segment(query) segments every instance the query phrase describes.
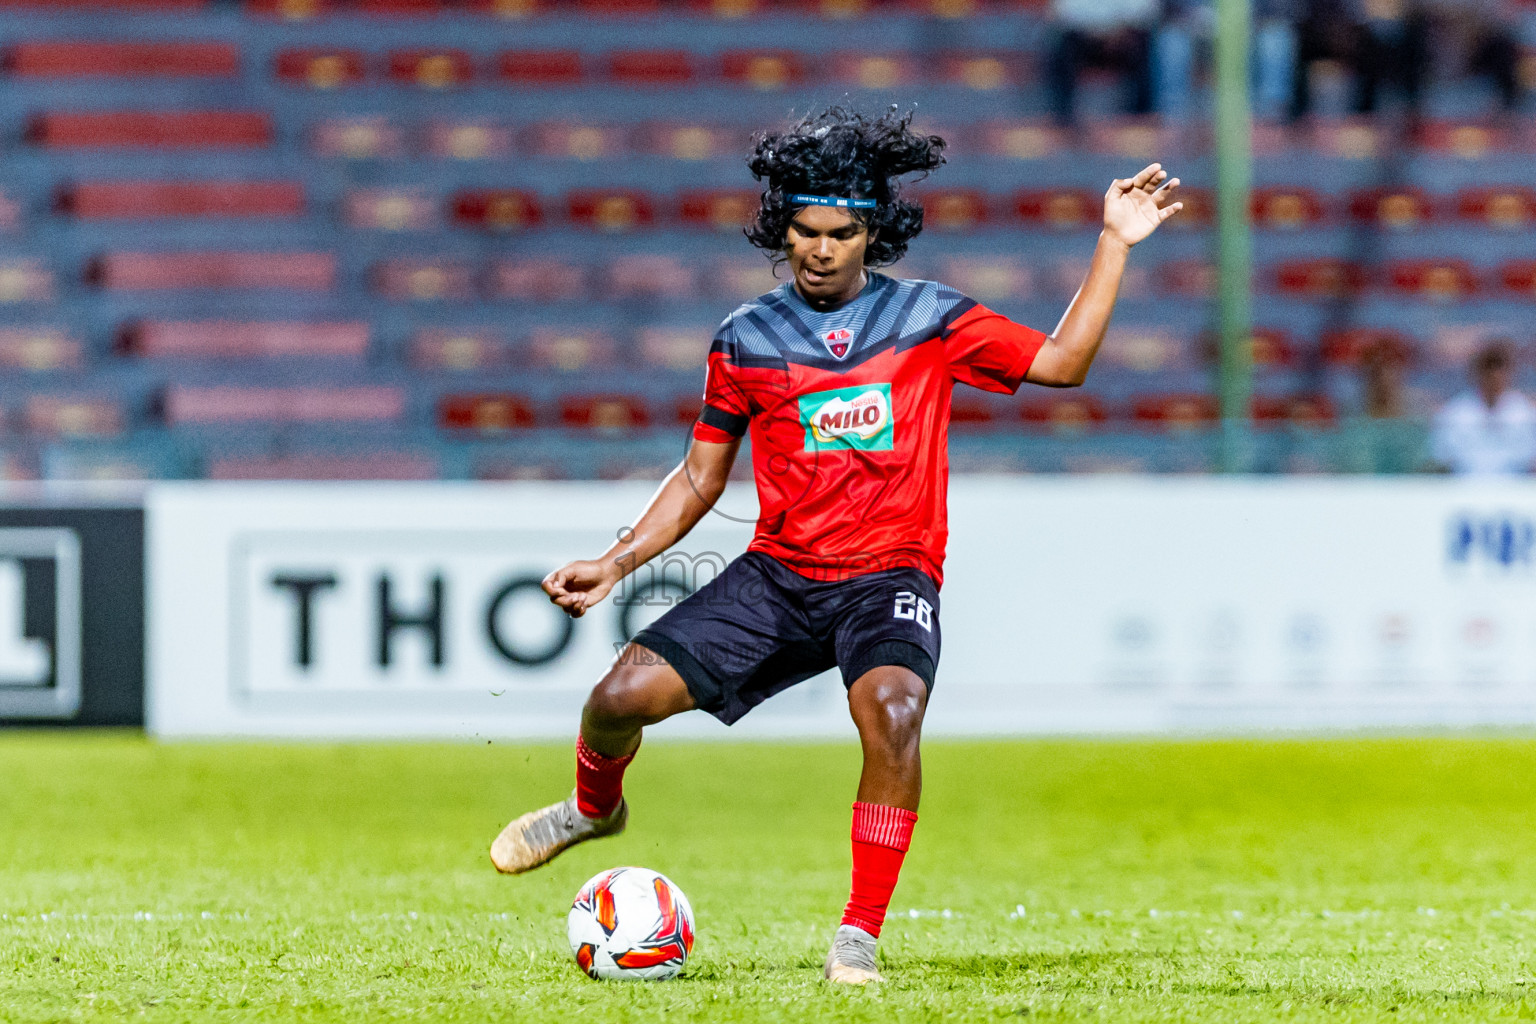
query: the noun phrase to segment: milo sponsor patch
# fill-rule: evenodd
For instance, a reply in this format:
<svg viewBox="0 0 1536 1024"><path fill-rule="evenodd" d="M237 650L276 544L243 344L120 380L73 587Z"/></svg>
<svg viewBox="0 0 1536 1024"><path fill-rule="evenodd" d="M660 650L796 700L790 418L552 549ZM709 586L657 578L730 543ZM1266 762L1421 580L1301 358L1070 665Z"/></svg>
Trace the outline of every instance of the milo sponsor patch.
<svg viewBox="0 0 1536 1024"><path fill-rule="evenodd" d="M893 418L890 383L878 383L814 393L799 398L800 417L806 428L805 449L809 451L840 447L868 450L891 450L894 446Z"/></svg>

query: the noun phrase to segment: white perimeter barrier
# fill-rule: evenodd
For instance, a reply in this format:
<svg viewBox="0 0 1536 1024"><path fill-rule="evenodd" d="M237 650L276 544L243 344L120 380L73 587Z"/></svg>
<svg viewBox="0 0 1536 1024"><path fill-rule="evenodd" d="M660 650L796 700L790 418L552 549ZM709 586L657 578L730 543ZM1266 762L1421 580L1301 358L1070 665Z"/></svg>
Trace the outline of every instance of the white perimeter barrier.
<svg viewBox="0 0 1536 1024"><path fill-rule="evenodd" d="M1536 485L1420 480L967 478L952 482L950 551L942 597L943 656L927 725L928 735L1536 724ZM751 538L751 489L734 486L662 570L625 591L630 608L609 601L577 622L566 621L540 593L536 580L567 559L597 556L654 490L641 482L497 485L159 485L149 493L149 728L160 736L572 736L583 697L612 659L621 636L659 615L684 582L703 583ZM834 672L770 700L729 731L703 714L685 715L660 728L677 736L850 734L841 685Z"/></svg>

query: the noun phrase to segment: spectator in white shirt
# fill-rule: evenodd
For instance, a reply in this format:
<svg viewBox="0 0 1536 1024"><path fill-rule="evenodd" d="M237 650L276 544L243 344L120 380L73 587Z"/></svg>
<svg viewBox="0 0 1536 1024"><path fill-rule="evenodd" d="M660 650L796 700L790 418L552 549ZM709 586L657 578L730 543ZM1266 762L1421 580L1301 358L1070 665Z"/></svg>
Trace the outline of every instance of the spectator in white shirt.
<svg viewBox="0 0 1536 1024"><path fill-rule="evenodd" d="M1431 440L1432 455L1441 468L1460 475L1513 475L1530 473L1536 460L1536 405L1511 387L1515 364L1512 346L1504 340L1487 343L1472 360L1474 388L1452 398L1436 413Z"/></svg>

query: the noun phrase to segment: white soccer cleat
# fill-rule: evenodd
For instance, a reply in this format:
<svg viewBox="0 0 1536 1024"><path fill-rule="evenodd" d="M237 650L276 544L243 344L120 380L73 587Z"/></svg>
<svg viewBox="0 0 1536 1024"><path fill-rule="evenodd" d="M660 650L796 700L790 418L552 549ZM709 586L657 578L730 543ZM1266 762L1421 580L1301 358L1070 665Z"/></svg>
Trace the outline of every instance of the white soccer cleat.
<svg viewBox="0 0 1536 1024"><path fill-rule="evenodd" d="M619 806L606 818L594 820L584 817L577 808L575 792L566 800L523 815L506 826L492 844L489 855L498 872L512 874L522 873L543 865L571 846L590 839L619 834L626 827L628 815L627 802L621 799Z"/></svg>
<svg viewBox="0 0 1536 1024"><path fill-rule="evenodd" d="M834 983L860 985L884 980L877 970L875 959L877 938L857 926L844 924L838 928L824 967L824 977Z"/></svg>

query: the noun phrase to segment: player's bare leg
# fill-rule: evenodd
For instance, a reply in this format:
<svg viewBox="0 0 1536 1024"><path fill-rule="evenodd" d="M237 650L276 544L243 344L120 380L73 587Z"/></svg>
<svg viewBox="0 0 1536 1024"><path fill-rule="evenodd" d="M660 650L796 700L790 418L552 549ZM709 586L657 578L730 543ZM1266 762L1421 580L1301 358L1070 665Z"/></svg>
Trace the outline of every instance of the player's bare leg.
<svg viewBox="0 0 1536 1024"><path fill-rule="evenodd" d="M589 839L618 834L627 825L628 807L619 790L623 771L639 745L643 728L695 706L681 677L662 658L631 643L591 693L584 708L578 750L578 788L568 799L524 815L509 824L493 842L490 853L494 866L503 873L521 873L543 865L569 847Z"/></svg>
<svg viewBox="0 0 1536 1024"><path fill-rule="evenodd" d="M921 792L920 732L927 701L927 687L914 671L900 666L884 666L867 671L849 689L849 707L860 734L864 757L853 830L854 863L853 890L824 967L824 975L833 982L858 985L881 980L875 960L877 939L910 837Z"/></svg>

